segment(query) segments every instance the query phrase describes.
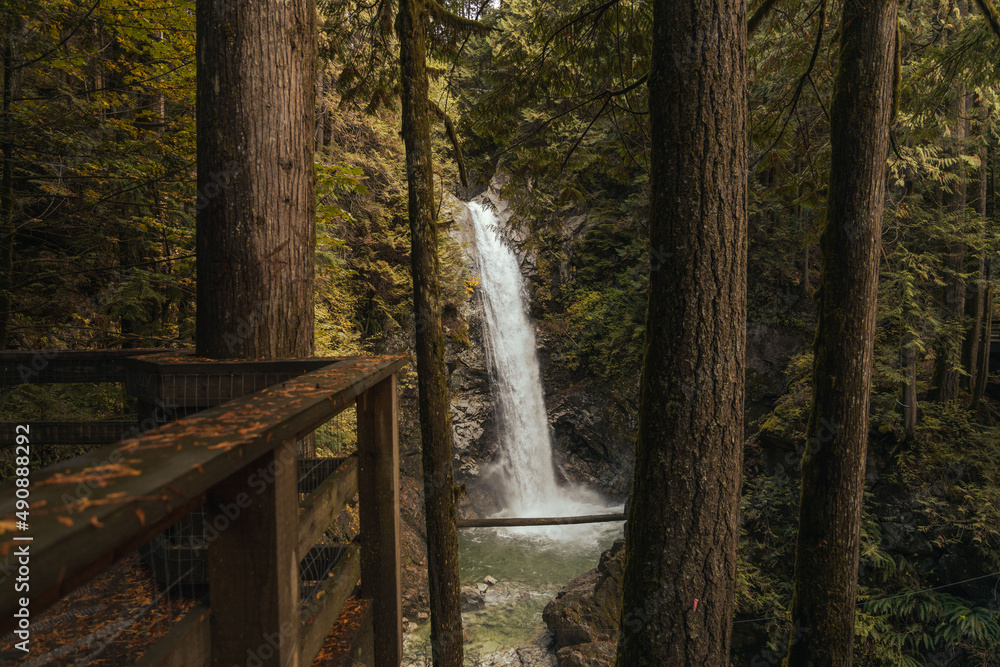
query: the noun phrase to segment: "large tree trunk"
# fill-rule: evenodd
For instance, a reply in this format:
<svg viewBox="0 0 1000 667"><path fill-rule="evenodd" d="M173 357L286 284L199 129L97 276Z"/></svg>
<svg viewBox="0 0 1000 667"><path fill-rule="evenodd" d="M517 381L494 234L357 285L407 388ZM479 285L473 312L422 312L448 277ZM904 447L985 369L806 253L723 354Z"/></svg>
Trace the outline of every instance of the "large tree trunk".
<svg viewBox="0 0 1000 667"><path fill-rule="evenodd" d="M433 664L437 667L462 667L463 645L451 431L440 301L438 246L438 234L434 196L426 56L426 35L429 17L425 0L401 0L396 21L396 31L399 38L402 86L402 128L406 154L414 309L416 324L416 350L426 518Z"/></svg>
<svg viewBox="0 0 1000 667"><path fill-rule="evenodd" d="M946 333L937 344L932 396L936 401L949 402L957 400L960 386L962 335L950 335ZM965 308L965 283L962 275L965 270L965 241L961 238L952 245L944 263L950 274L946 279L947 283L943 289L944 317L960 330L964 330ZM953 215L955 234L963 235L965 231L967 196L966 170L960 161L957 167L958 180L946 198L949 211ZM954 130L957 155L963 151L963 143L967 134L967 97L961 85L957 98L957 118Z"/></svg>
<svg viewBox="0 0 1000 667"><path fill-rule="evenodd" d="M652 134L649 237L654 254L666 260L651 270L634 478L627 526L623 609L617 659L619 667L728 664L733 615L743 442L746 292L747 103L746 86L746 3L742 0L658 0L654 3L653 50L649 84Z"/></svg>
<svg viewBox="0 0 1000 667"><path fill-rule="evenodd" d="M315 95L316 18L314 0L260 0L256 2L201 2L197 3L198 57L197 114L197 354L220 358L273 358L309 356L313 349L313 313L315 176L313 163Z"/></svg>
<svg viewBox="0 0 1000 667"><path fill-rule="evenodd" d="M787 662L788 666L850 666L853 660L854 620L873 355L881 229L884 198L889 127L892 111L894 57L897 34L897 4L895 0L845 0L841 24L840 62L831 109L831 164L826 223L821 236L822 263L816 340L814 346L813 397L807 432L810 436L802 462L802 480L792 613L793 626Z"/></svg>

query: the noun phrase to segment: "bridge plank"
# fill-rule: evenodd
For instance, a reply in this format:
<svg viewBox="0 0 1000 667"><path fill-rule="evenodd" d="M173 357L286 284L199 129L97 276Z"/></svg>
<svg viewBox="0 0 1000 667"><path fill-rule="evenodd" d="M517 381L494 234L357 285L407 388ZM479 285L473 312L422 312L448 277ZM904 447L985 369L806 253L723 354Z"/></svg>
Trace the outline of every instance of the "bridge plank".
<svg viewBox="0 0 1000 667"><path fill-rule="evenodd" d="M322 647L327 636L359 581L361 570L357 547L353 545L347 545L346 552L331 570L327 580L317 597L309 601L301 614L299 635L300 665L310 665Z"/></svg>
<svg viewBox="0 0 1000 667"><path fill-rule="evenodd" d="M170 629L168 633L162 638L136 662L135 667L209 667L211 658L210 623L210 610L203 606L196 606Z"/></svg>
<svg viewBox="0 0 1000 667"><path fill-rule="evenodd" d="M321 538L326 529L330 527L331 519L337 516L344 507L358 492L358 455L352 455L345 460L338 469L332 473L301 503L298 521L299 529L299 539L297 549L298 559L303 559L309 551Z"/></svg>

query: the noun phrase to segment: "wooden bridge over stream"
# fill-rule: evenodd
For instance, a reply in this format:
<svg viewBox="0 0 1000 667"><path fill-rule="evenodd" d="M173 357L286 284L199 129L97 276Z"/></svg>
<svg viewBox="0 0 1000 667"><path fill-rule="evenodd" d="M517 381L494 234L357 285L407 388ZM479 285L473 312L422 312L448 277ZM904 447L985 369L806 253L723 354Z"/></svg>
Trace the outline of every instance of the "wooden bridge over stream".
<svg viewBox="0 0 1000 667"><path fill-rule="evenodd" d="M397 373L405 364L403 357L321 358L247 362L199 359L183 350L0 352L0 386L33 383L124 383L137 407L135 420L88 422L24 422L0 424L4 447L14 447L19 474L25 473L30 449L50 445L115 443L28 475L29 483L12 479L0 488L0 603L0 635L15 632L13 642L29 636L29 648L37 636L16 634L43 611L151 540L168 536L167 550L199 551L208 594L134 663L138 665L310 665L353 595L363 612L348 636L353 661L382 667L401 664L401 631ZM357 452L335 460L310 458L309 437L318 427L350 407L356 408ZM323 535L357 493L361 533L353 542L331 546ZM179 545L169 532L202 505L201 523L215 529L200 541ZM331 556L303 587L299 567L318 551ZM31 585L26 593L14 590L19 576Z"/></svg>

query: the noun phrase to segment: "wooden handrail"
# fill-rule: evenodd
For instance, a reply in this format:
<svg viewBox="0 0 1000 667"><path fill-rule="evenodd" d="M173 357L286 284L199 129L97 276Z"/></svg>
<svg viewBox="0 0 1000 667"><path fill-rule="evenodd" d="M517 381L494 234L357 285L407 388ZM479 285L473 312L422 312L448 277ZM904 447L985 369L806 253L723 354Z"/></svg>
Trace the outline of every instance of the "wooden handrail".
<svg viewBox="0 0 1000 667"><path fill-rule="evenodd" d="M119 559L201 503L211 489L277 447L301 437L349 406L360 395L394 374L406 363L402 356L342 360L270 388L164 426L123 443L112 445L35 473L31 479L29 530L17 531L15 487L12 481L0 487L0 556L8 556L24 543L13 538L30 536L32 614L36 614ZM11 631L18 597L12 586L0 589L0 634Z"/></svg>
<svg viewBox="0 0 1000 667"><path fill-rule="evenodd" d="M14 350L0 351L0 386L7 385L46 383L83 382L90 383L125 382L127 359L148 354L169 352L175 355L191 354L194 350L156 348L151 349L77 350Z"/></svg>
<svg viewBox="0 0 1000 667"><path fill-rule="evenodd" d="M67 444L80 445L104 445L119 442L126 436L138 434L139 430L135 420L97 420L93 421L70 421L30 422L32 441L40 445L63 445ZM0 447L8 448L12 447L17 435L16 427L24 422L0 422Z"/></svg>

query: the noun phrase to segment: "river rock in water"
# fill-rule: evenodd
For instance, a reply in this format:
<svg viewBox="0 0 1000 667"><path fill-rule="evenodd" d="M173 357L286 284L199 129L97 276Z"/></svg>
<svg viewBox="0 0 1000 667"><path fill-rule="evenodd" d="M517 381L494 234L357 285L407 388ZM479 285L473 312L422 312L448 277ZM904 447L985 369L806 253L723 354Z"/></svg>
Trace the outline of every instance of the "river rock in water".
<svg viewBox="0 0 1000 667"><path fill-rule="evenodd" d="M482 609L485 605L486 601L482 593L474 586L466 585L461 587L461 606L463 612L474 611Z"/></svg>

